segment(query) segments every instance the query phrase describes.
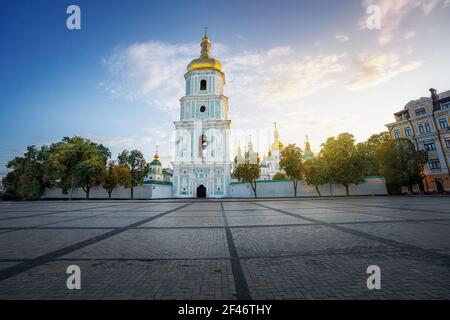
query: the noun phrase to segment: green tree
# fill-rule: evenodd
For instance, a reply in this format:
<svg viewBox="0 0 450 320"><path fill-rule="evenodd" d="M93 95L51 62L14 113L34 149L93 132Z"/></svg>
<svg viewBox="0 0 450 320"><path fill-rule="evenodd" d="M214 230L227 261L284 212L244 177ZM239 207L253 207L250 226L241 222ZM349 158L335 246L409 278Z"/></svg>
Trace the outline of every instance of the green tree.
<svg viewBox="0 0 450 320"><path fill-rule="evenodd" d="M385 142L391 140L389 132L380 132L382 133L372 135L367 141L357 144L358 151L362 158L364 170L366 176L376 176L380 175L378 162L375 153L378 147Z"/></svg>
<svg viewBox="0 0 450 320"><path fill-rule="evenodd" d="M327 164L323 157L318 157L313 159L306 161L304 166L305 168L305 180L308 185L314 185L319 196L322 196L319 189L319 186L324 185L331 182L331 175L328 169Z"/></svg>
<svg viewBox="0 0 450 320"><path fill-rule="evenodd" d="M99 184L106 168L107 160L110 156L110 151L101 144L97 144L87 139L75 136L71 138L65 137L62 141L50 146L51 150L48 163L45 170L54 176L55 172L58 178L60 187L66 192L75 187L81 187L86 194L86 199L89 199L90 190L94 186Z"/></svg>
<svg viewBox="0 0 450 320"><path fill-rule="evenodd" d="M287 176L283 173L281 172L277 172L272 178L273 181L276 181L287 180Z"/></svg>
<svg viewBox="0 0 450 320"><path fill-rule="evenodd" d="M128 167L122 165L118 165L115 161L111 161L108 165L106 170L104 172L102 179L102 186L108 193L110 200L112 192L116 187L120 185L126 188L131 188L131 176Z"/></svg>
<svg viewBox="0 0 450 320"><path fill-rule="evenodd" d="M426 152L422 150L416 150L414 144L408 139L401 138L401 139L390 140L385 142L378 147L375 154L378 162L380 172L385 178L387 183L390 184L407 185L410 192L412 192L412 186L415 184L422 184L423 178L423 166L428 160L428 156Z"/></svg>
<svg viewBox="0 0 450 320"><path fill-rule="evenodd" d="M111 195L113 190L118 186L119 182L119 178L117 172L117 165L113 162L115 161L111 161L108 165L106 171L105 169L102 178L102 187L108 192L108 196L110 200L111 199Z"/></svg>
<svg viewBox="0 0 450 320"><path fill-rule="evenodd" d="M337 184L341 184L345 187L347 196L349 193L349 185L354 184L358 184L364 181L365 175L363 164L362 157L355 144L354 135L347 133L342 133L336 138L334 137L328 138L319 155L321 157L326 161L328 169L330 181Z"/></svg>
<svg viewBox="0 0 450 320"><path fill-rule="evenodd" d="M40 198L44 192L46 187L50 185L44 174L44 164L48 157L48 147L44 146L39 150L34 146L28 146L24 156L15 158L7 163L7 168L12 170L2 179L2 183L5 189L5 194L3 198L13 200L36 200Z"/></svg>
<svg viewBox="0 0 450 320"><path fill-rule="evenodd" d="M143 184L145 178L149 172L150 169L148 164L146 162L143 155L140 151L136 150L131 151L125 150L118 156L118 161L119 165L127 167L129 171L130 175L130 180L129 186L131 190L131 199L135 198L134 197L134 187L138 186Z"/></svg>
<svg viewBox="0 0 450 320"><path fill-rule="evenodd" d="M294 188L294 198L297 194L298 181L303 178L303 154L301 149L294 144L290 144L285 148L281 151L280 166L284 171L289 179L292 180Z"/></svg>
<svg viewBox="0 0 450 320"><path fill-rule="evenodd" d="M235 169L233 173L233 176L240 181L248 183L250 183L251 186L254 194L254 197L257 198L257 178L258 180L260 174L259 161L256 164L247 162L238 165Z"/></svg>

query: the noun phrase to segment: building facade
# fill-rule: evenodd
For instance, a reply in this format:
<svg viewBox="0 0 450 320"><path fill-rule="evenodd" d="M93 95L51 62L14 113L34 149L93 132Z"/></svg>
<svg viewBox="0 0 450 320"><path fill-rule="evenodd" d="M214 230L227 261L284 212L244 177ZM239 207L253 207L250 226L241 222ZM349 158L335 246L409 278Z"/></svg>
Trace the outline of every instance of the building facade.
<svg viewBox="0 0 450 320"><path fill-rule="evenodd" d="M180 120L175 123L175 159L173 163L173 191L174 197L190 198L197 197L206 197L217 198L229 196L229 186L231 178L230 143L230 128L231 122L228 117L228 99L224 94L225 76L220 61L211 57L211 43L206 33L201 42L201 54L199 58L194 60L188 65L185 77L186 85L185 96L180 99Z"/></svg>
<svg viewBox="0 0 450 320"><path fill-rule="evenodd" d="M450 128L449 124L450 104L450 90L439 94L434 89L430 89L431 97L424 97L409 102L402 111L395 113L395 122L386 125L393 139L406 138L412 141L418 150L425 150L428 154L428 162L424 168L424 184L426 191L433 192L439 192L450 191Z"/></svg>
<svg viewBox="0 0 450 320"><path fill-rule="evenodd" d="M161 162L160 163L157 147L156 150L153 161L150 163L149 168L149 174L147 175L147 179L151 181L164 181L163 170Z"/></svg>

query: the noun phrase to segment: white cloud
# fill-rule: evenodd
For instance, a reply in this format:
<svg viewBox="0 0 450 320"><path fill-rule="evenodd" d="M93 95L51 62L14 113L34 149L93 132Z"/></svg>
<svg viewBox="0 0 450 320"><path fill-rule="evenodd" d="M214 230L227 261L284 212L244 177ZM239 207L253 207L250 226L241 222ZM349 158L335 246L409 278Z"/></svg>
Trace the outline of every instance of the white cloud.
<svg viewBox="0 0 450 320"><path fill-rule="evenodd" d="M344 53L324 53L313 55L300 54L294 48L287 46L280 46L262 50L247 50L235 51L222 44L213 43L213 53L221 60L226 78L226 94L230 100L230 117L233 122L232 145L239 140L243 143L249 136L260 137L253 142L261 152L265 151L272 138L272 122L276 120L284 130L286 141L303 144L305 134L315 135L318 140L342 130L354 124L352 119L339 118L340 114L334 114L335 110L332 103L318 104L316 96L327 96L327 89L333 90L346 84L348 89L358 89L375 85L388 80L401 73L413 70L420 66L420 62L402 62L399 54L387 54L375 56L361 56L357 63L357 74L355 75L352 55ZM133 45L127 48L116 49L111 56L104 59L104 63L112 75L104 87L117 97L147 102L152 112L158 112L153 108L164 108L174 118L178 117L179 100L184 94L184 74L188 63L199 55L199 44L167 44L156 42L147 42ZM144 138L136 136L127 137L101 138L96 140L118 149L135 148L153 152L155 144L159 144L162 157L167 164L173 154L173 130L164 124L155 123L155 127L142 129ZM324 120L323 107L334 115Z"/></svg>
<svg viewBox="0 0 450 320"><path fill-rule="evenodd" d="M403 36L403 37L405 40L409 40L415 37L416 35L416 33L412 31L408 32L406 32Z"/></svg>
<svg viewBox="0 0 450 320"><path fill-rule="evenodd" d="M381 34L378 40L379 40L380 45L385 45L389 43L394 39L396 31L400 28L402 21L409 13L418 8L422 10L425 15L429 14L436 8L437 4L444 0L370 0L363 0L361 5L365 8L371 5L378 5L381 9ZM361 21L362 28L366 28L366 21L367 17L365 16Z"/></svg>
<svg viewBox="0 0 450 320"><path fill-rule="evenodd" d="M213 51L221 59L227 80L227 92L241 103L270 105L276 102L291 101L314 93L335 83L332 76L345 70L345 66L341 62L344 54L337 54L319 55L314 57L298 55L291 47L286 46L274 47L264 51L252 51L232 52L224 45L213 43ZM134 44L127 48L115 50L113 54L103 59L103 63L110 72L111 78L102 82L101 86L115 97L122 97L130 100L143 101L151 105L167 109L177 110L179 106L178 100L184 93L184 79L182 75L186 72L186 66L191 60L199 55L199 46L192 44L168 44L152 41L143 43Z"/></svg>
<svg viewBox="0 0 450 320"><path fill-rule="evenodd" d="M422 65L422 61L416 61L402 62L400 56L394 54L381 54L377 55L364 55L360 56L357 62L357 66L360 72L349 82L347 87L350 89L359 89L374 86L384 82L402 73L412 71L418 68Z"/></svg>
<svg viewBox="0 0 450 320"><path fill-rule="evenodd" d="M350 41L350 37L346 35L340 34L338 35L337 36L336 34L335 39L338 41L342 43L344 43Z"/></svg>

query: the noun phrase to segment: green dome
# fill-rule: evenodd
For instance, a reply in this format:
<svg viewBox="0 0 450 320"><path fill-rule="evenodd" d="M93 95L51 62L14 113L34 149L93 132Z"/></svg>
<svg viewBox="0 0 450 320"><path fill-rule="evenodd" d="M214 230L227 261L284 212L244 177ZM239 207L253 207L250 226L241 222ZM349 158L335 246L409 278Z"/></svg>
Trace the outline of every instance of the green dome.
<svg viewBox="0 0 450 320"><path fill-rule="evenodd" d="M152 166L161 166L161 162L157 159L153 160L150 164Z"/></svg>

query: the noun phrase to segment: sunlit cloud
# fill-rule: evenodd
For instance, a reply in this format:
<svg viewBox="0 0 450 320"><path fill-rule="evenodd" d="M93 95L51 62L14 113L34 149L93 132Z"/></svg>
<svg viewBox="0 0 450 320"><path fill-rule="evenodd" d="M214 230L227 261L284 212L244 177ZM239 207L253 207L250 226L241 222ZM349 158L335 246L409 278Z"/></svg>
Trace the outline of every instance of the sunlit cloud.
<svg viewBox="0 0 450 320"><path fill-rule="evenodd" d="M226 46L213 43L215 53L221 59L227 79L227 91L229 95L239 99L240 103L249 104L256 103L270 106L274 103L293 100L310 95L335 83L332 75L343 72L346 68L341 62L345 54L332 54L313 56L301 56L288 46L274 47L265 51L256 51L230 52ZM179 105L178 100L184 93L184 79L182 75L186 72L186 65L199 54L198 44L181 44L175 45L156 42L147 42L132 45L122 50L116 49L114 53L103 59L103 63L110 72L111 78L99 84L112 95L116 97L145 102L151 105L166 109L177 110Z"/></svg>
<svg viewBox="0 0 450 320"><path fill-rule="evenodd" d="M416 33L412 31L405 33L403 36L404 39L407 40L413 39L416 35Z"/></svg>
<svg viewBox="0 0 450 320"><path fill-rule="evenodd" d="M363 0L361 5L365 8L374 5L381 7L381 34L378 39L379 45L385 45L391 42L394 39L396 32L400 29L403 19L414 10L420 8L425 15L429 14L436 8L439 3L443 3L445 5L448 0L394 0ZM366 16L360 22L362 28L366 28Z"/></svg>
<svg viewBox="0 0 450 320"><path fill-rule="evenodd" d="M230 98L230 116L233 125L232 138L232 149L240 140L242 144L253 135L255 147L261 152L266 152L272 138L273 122L279 122L286 141L296 141L303 144L305 134L314 133L318 137L335 134L337 130L346 130L355 120L336 115L324 120L323 111L311 108L305 101L311 97L326 94L326 90L339 87L344 90L361 89L374 86L389 80L399 74L419 68L421 61L403 62L404 58L400 54L388 53L376 56L364 55L356 59L356 73L354 55L343 52L334 52L311 54L301 54L291 46L278 46L263 50L232 50L227 46L213 41L213 55L221 60L226 79L225 94ZM115 97L147 103L152 112L167 112L174 118L178 117L179 100L184 94L185 81L183 76L188 63L199 55L199 44L169 44L150 41L115 50L110 56L103 59L104 66L110 71L110 77L102 83L103 88ZM172 130L170 126L155 124L155 127L143 128L142 138L137 136L97 139L114 148L142 148L146 150L154 150L155 143L160 145L161 155L165 155L166 161L170 161L169 155L173 155Z"/></svg>
<svg viewBox="0 0 450 320"><path fill-rule="evenodd" d="M350 41L350 37L346 35L342 34L338 34L340 35L336 35L335 38L338 42L344 43Z"/></svg>
<svg viewBox="0 0 450 320"><path fill-rule="evenodd" d="M374 86L384 82L402 73L412 71L418 68L422 65L422 61L410 61L406 62L402 61L398 55L394 54L380 54L378 55L364 55L360 56L357 62L357 66L360 72L348 83L348 89L359 89Z"/></svg>

